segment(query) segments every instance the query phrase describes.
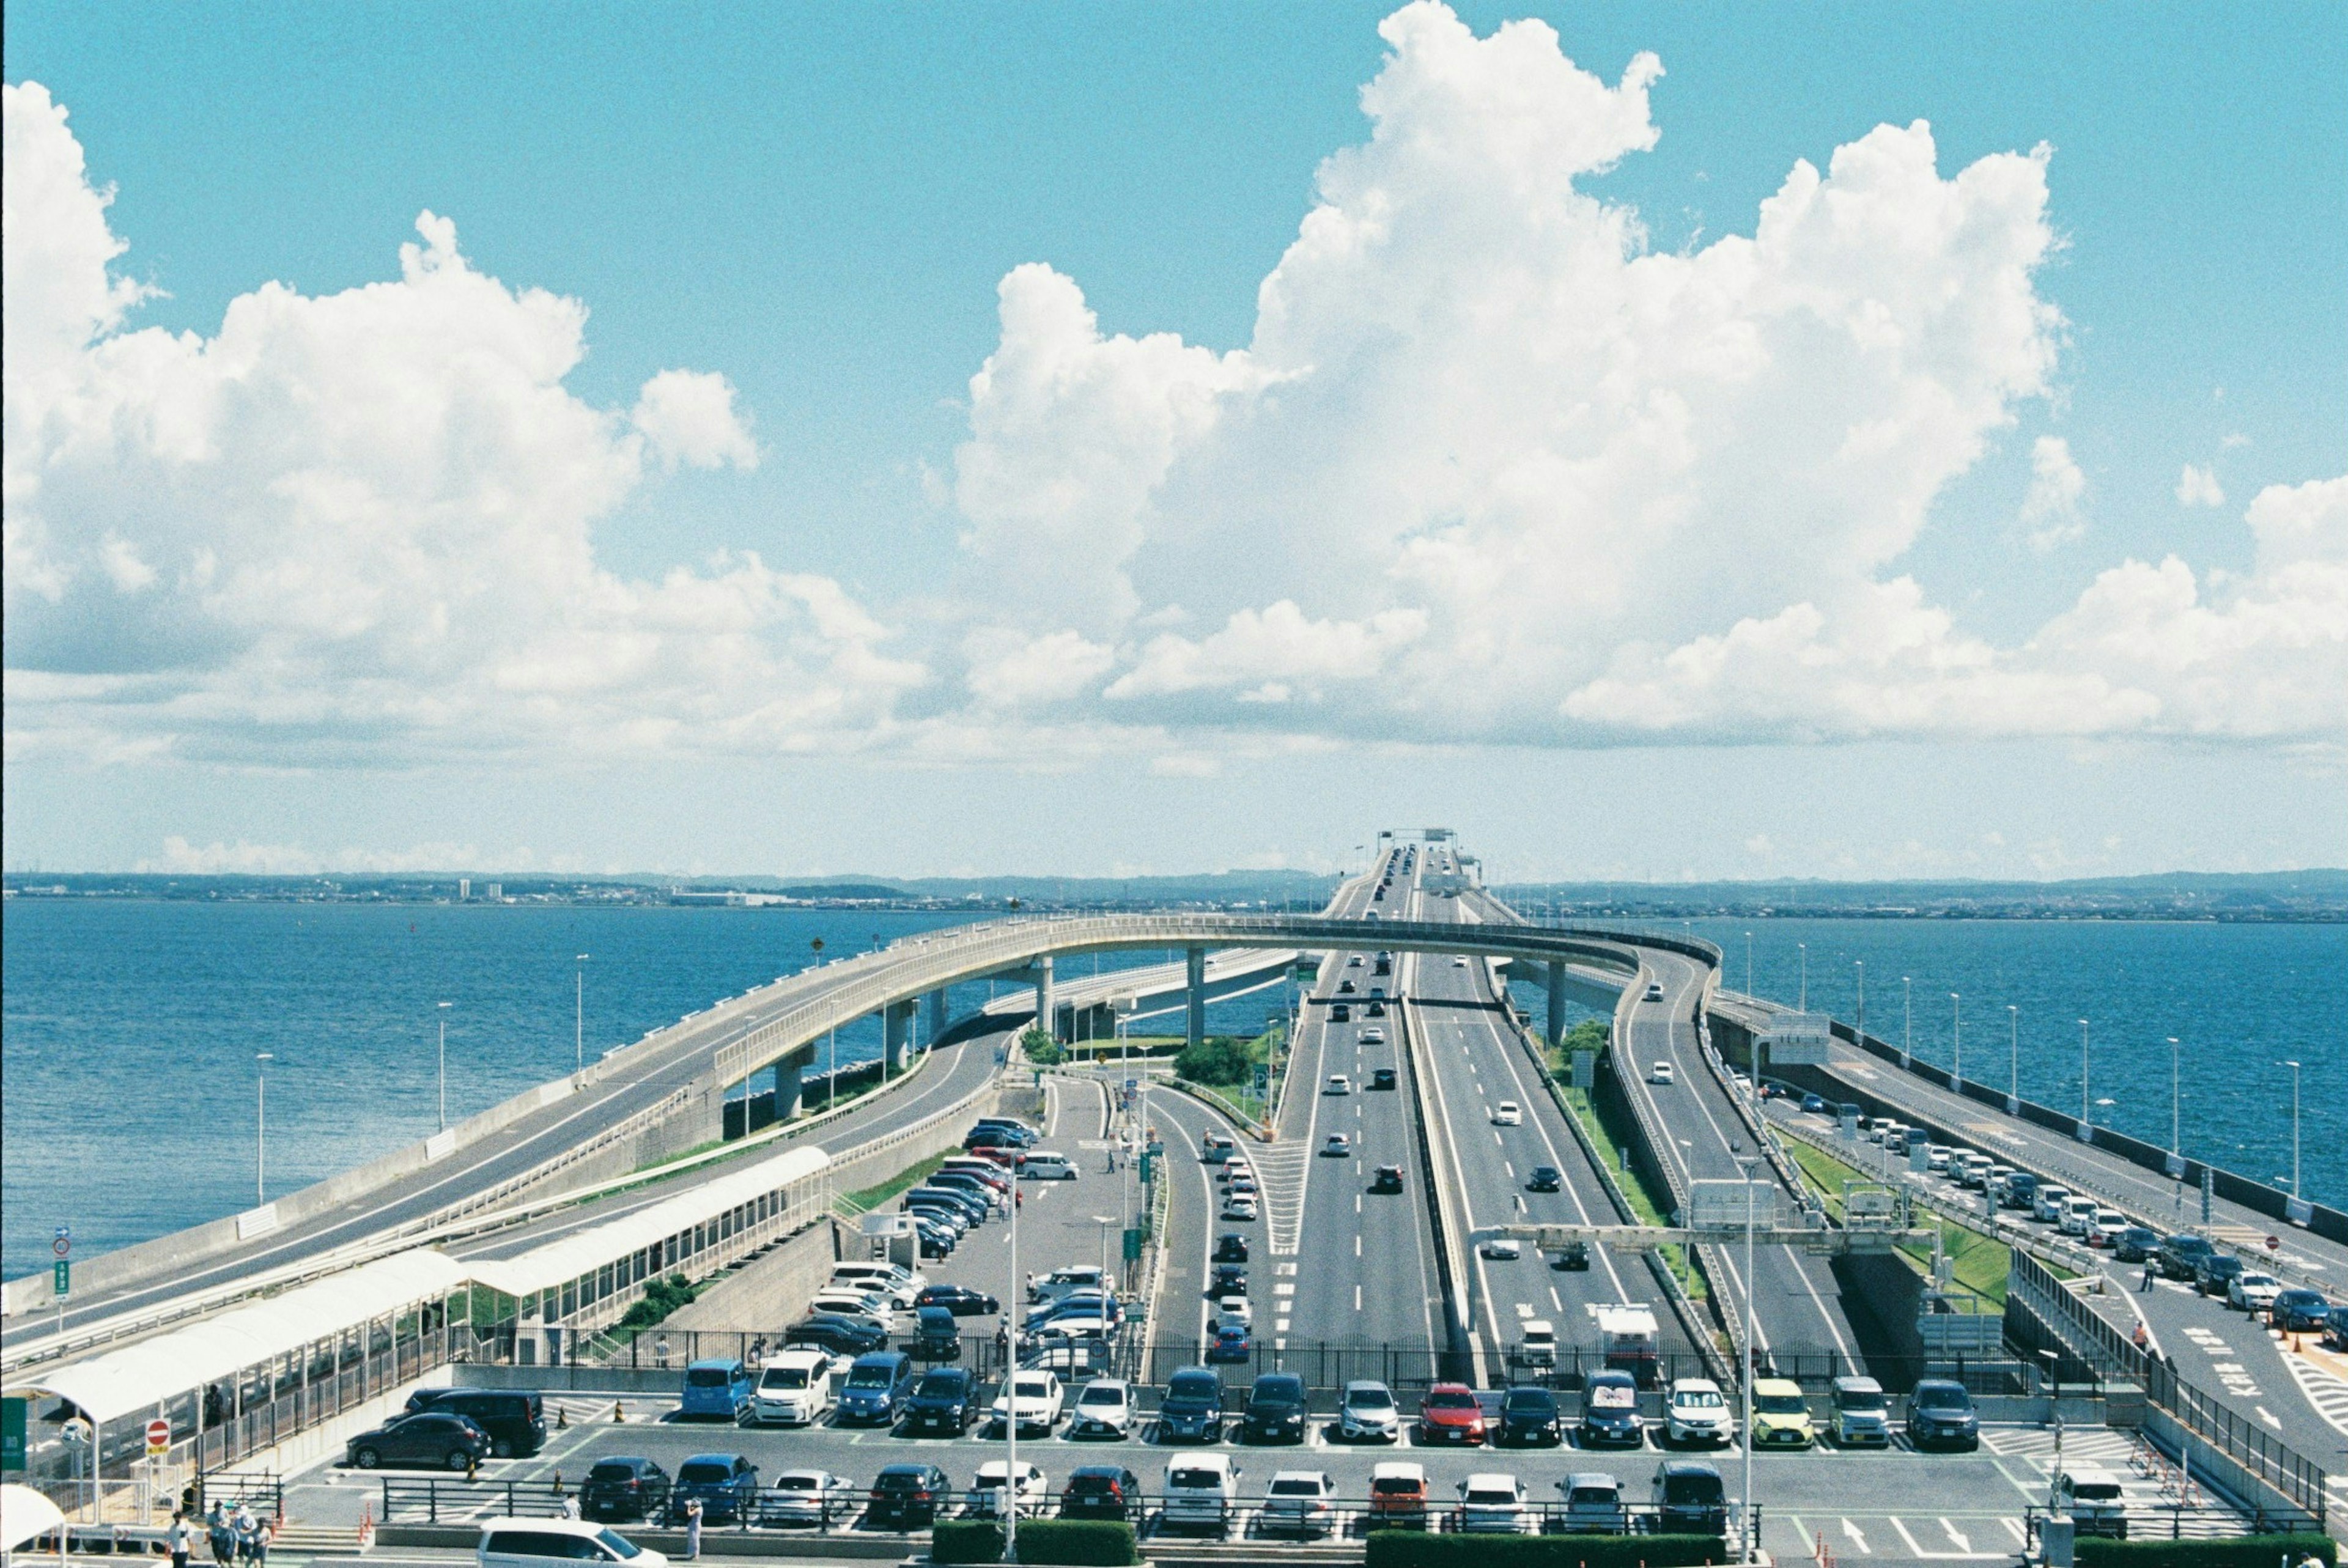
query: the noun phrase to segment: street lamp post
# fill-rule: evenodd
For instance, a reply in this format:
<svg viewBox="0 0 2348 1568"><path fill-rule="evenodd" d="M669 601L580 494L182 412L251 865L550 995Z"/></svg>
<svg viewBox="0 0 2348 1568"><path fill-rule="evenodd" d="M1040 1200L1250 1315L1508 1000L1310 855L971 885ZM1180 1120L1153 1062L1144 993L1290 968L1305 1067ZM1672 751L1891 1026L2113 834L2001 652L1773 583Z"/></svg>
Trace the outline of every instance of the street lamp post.
<svg viewBox="0 0 2348 1568"><path fill-rule="evenodd" d="M437 1076L438 1089L437 1099L438 1129L445 1132L448 1125L446 1098L446 1021L448 1010L452 1007L451 1001L442 1000L437 1003L438 1020L438 1070Z"/></svg>
<svg viewBox="0 0 2348 1568"><path fill-rule="evenodd" d="M1962 1096L1962 1009L1960 993L1952 991L1950 995L1952 1004L1952 1034L1953 1043L1952 1088L1958 1095Z"/></svg>
<svg viewBox="0 0 2348 1568"><path fill-rule="evenodd" d="M1855 1031L1862 1046L1866 1037L1865 994L1865 966L1863 960L1855 960L1857 974L1857 997Z"/></svg>
<svg viewBox="0 0 2348 1568"><path fill-rule="evenodd" d="M1004 1298L1010 1307L1006 1318L1006 1357L1003 1378L1005 1400L1005 1477L1002 1498L1004 1538L1004 1561L1016 1563L1016 1530L1018 1512L1017 1463L1018 1417L1016 1376L1026 1296L1018 1262L1019 1213L1017 1162L1014 1158L1012 1173L1013 1199L1009 1229L1009 1286Z"/></svg>
<svg viewBox="0 0 2348 1568"><path fill-rule="evenodd" d="M2302 1062L2292 1060L2281 1063L2291 1069L2292 1075L2292 1145L2291 1194L2295 1199L2303 1197L2301 1183L2300 1089Z"/></svg>
<svg viewBox="0 0 2348 1568"><path fill-rule="evenodd" d="M1754 961L1753 955L1753 934L1749 929L1744 933L1746 948L1746 984L1745 989L1746 996L1751 996L1753 992Z"/></svg>
<svg viewBox="0 0 2348 1568"><path fill-rule="evenodd" d="M2089 1020L2083 1018L2078 1020L2081 1029L2082 1069L2082 1109L2079 1123L2080 1137L2084 1140L2090 1136L2091 1122L2089 1071Z"/></svg>
<svg viewBox="0 0 2348 1568"><path fill-rule="evenodd" d="M1797 997L1797 1010L1807 1012L1807 943L1797 943L1800 967Z"/></svg>
<svg viewBox="0 0 2348 1568"><path fill-rule="evenodd" d="M2184 1163L2181 1157L2180 1123L2180 1086L2179 1065L2180 1048L2178 1037L2167 1037L2167 1043L2170 1046L2172 1061L2172 1132L2169 1163L2174 1186L2173 1209L2181 1214Z"/></svg>
<svg viewBox="0 0 2348 1568"><path fill-rule="evenodd" d="M1910 1067L1912 1061L1912 982L1910 977L1903 976L1903 1031L1901 1051L1901 1065L1903 1070Z"/></svg>
<svg viewBox="0 0 2348 1568"><path fill-rule="evenodd" d="M2011 1038L2010 1082L2007 1109L2009 1114L2019 1114L2018 1071L2019 1061L2018 1037L2018 1005L2009 1004Z"/></svg>
<svg viewBox="0 0 2348 1568"><path fill-rule="evenodd" d="M265 1204L265 1084L266 1064L273 1059L273 1052L256 1052L256 1206Z"/></svg>
<svg viewBox="0 0 2348 1568"><path fill-rule="evenodd" d="M1746 1316L1744 1343L1746 1365L1741 1368L1743 1459L1741 1542L1740 1562L1748 1564L1754 1563L1753 1434L1753 1386L1755 1372L1755 1314L1754 1293L1755 1200L1753 1173L1758 1160L1752 1156L1737 1157L1746 1188L1744 1276Z"/></svg>
<svg viewBox="0 0 2348 1568"><path fill-rule="evenodd" d="M575 1073L583 1072L583 966L591 955L582 953L577 955L575 975L574 1025Z"/></svg>
<svg viewBox="0 0 2348 1568"><path fill-rule="evenodd" d="M1108 1266L1109 1258L1109 1231L1120 1224L1117 1216L1091 1215L1094 1224L1100 1227L1100 1270L1103 1290L1113 1290L1109 1284L1111 1276Z"/></svg>

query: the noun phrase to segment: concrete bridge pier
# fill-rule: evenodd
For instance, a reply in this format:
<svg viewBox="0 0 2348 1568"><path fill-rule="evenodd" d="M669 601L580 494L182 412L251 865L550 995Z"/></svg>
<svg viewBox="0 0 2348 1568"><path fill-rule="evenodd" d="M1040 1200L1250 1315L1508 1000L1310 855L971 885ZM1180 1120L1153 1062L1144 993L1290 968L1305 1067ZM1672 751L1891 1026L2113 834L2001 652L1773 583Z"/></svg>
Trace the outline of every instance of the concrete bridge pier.
<svg viewBox="0 0 2348 1568"><path fill-rule="evenodd" d="M807 1055L796 1051L790 1056L774 1064L774 1121L781 1122L798 1114L801 1107L803 1088L803 1073L808 1061Z"/></svg>
<svg viewBox="0 0 2348 1568"><path fill-rule="evenodd" d="M1036 1007L1035 1026L1049 1032L1055 1030L1056 1019L1054 988L1054 958L1046 953L1036 959L1035 965Z"/></svg>
<svg viewBox="0 0 2348 1568"><path fill-rule="evenodd" d="M887 1004L883 1010L884 1034L884 1050L889 1071L901 1073L909 1065L918 1002L911 998Z"/></svg>
<svg viewBox="0 0 2348 1568"><path fill-rule="evenodd" d="M923 1000L923 1037L925 1045L933 1048L946 1030L948 1020L948 994L943 987L925 994Z"/></svg>
<svg viewBox="0 0 2348 1568"><path fill-rule="evenodd" d="M1546 1040L1552 1048L1560 1044L1564 1037L1565 1024L1564 964L1559 960L1550 960L1546 966Z"/></svg>
<svg viewBox="0 0 2348 1568"><path fill-rule="evenodd" d="M1206 948L1194 946L1186 949L1187 978L1186 1043L1196 1047L1205 1039L1206 992L1205 989Z"/></svg>

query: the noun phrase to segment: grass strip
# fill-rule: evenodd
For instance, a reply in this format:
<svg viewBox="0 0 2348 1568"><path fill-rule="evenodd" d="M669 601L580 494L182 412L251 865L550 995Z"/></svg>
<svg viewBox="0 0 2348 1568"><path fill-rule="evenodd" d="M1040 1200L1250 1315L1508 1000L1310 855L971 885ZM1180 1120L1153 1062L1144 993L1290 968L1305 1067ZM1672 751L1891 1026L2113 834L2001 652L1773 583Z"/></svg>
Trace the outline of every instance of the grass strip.
<svg viewBox="0 0 2348 1568"><path fill-rule="evenodd" d="M1924 1211L1921 1217L1925 1227L1939 1229L1942 1251L1952 1262L1952 1285L2003 1311L2011 1264L2011 1249L1964 1226L1943 1221ZM1846 1184L1854 1182L1879 1186L1883 1184L1854 1166L1799 1140L1787 1139L1783 1143L1819 1196L1829 1215L1841 1220ZM1929 1245L1907 1245L1897 1250L1921 1274L1930 1276L1932 1253Z"/></svg>
<svg viewBox="0 0 2348 1568"><path fill-rule="evenodd" d="M1614 1119L1594 1102L1588 1090L1560 1084L1559 1091L1596 1147L1601 1150L1640 1224L1664 1228L1671 1225L1668 1202L1660 1202L1627 1154L1629 1143L1612 1124ZM1709 1286L1701 1270L1695 1267L1684 1246L1663 1246L1656 1249L1692 1300L1707 1299Z"/></svg>
<svg viewBox="0 0 2348 1568"><path fill-rule="evenodd" d="M941 1168L947 1154L941 1153L916 1163L880 1184L840 1195L836 1202L860 1213L870 1212L901 1194Z"/></svg>

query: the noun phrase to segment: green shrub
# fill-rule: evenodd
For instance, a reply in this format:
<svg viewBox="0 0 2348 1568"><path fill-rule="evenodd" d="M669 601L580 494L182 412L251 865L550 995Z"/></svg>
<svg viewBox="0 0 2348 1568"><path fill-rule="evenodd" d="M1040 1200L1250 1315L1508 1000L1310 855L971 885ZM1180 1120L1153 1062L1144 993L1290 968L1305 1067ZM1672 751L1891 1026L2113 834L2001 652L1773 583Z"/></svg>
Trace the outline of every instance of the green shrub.
<svg viewBox="0 0 2348 1568"><path fill-rule="evenodd" d="M1023 1520L1018 1530L1018 1556L1023 1564L1078 1565L1082 1568L1123 1568L1138 1563L1133 1528L1124 1522L1081 1520Z"/></svg>
<svg viewBox="0 0 2348 1568"><path fill-rule="evenodd" d="M2075 1544L2075 1563L2081 1568L2273 1568L2281 1562L2296 1565L2311 1553L2325 1563L2336 1563L2336 1544L2327 1536L2318 1533L2258 1535L2228 1539L2176 1541L2157 1540L2122 1542L2098 1537L2079 1539Z"/></svg>
<svg viewBox="0 0 2348 1568"><path fill-rule="evenodd" d="M931 1553L932 1562L942 1564L989 1564L1000 1562L1004 1545L1001 1524L992 1521L952 1520L940 1519L933 1523Z"/></svg>
<svg viewBox="0 0 2348 1568"><path fill-rule="evenodd" d="M1020 1036L1020 1048L1029 1062L1035 1065L1046 1067L1060 1065L1066 1052L1055 1037L1039 1027L1031 1027Z"/></svg>
<svg viewBox="0 0 2348 1568"><path fill-rule="evenodd" d="M1238 1085L1251 1081L1255 1062L1244 1043L1226 1037L1210 1037L1195 1046L1186 1046L1174 1059L1175 1074L1194 1082L1212 1086Z"/></svg>
<svg viewBox="0 0 2348 1568"><path fill-rule="evenodd" d="M680 1273L665 1277L655 1277L646 1282L642 1296L628 1308L618 1325L623 1328L644 1327L656 1324L695 1299L696 1293L695 1286Z"/></svg>
<svg viewBox="0 0 2348 1568"><path fill-rule="evenodd" d="M1585 1536L1495 1536L1440 1535L1395 1530L1375 1530L1365 1537L1365 1568L1690 1568L1732 1561L1734 1551L1720 1537L1703 1535Z"/></svg>

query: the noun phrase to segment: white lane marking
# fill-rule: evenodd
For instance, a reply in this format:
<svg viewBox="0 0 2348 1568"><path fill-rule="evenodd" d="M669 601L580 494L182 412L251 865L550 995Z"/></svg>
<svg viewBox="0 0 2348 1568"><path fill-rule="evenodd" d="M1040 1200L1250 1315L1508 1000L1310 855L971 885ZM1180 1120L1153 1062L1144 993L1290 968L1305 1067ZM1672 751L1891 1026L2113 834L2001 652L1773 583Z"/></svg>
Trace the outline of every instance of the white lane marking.
<svg viewBox="0 0 2348 1568"><path fill-rule="evenodd" d="M1363 1236L1357 1233L1354 1241L1354 1252L1357 1258L1363 1257Z"/></svg>
<svg viewBox="0 0 2348 1568"><path fill-rule="evenodd" d="M2282 1425L2279 1418L2267 1409L2263 1405L2254 1407L2257 1415L2273 1429L2280 1431Z"/></svg>
<svg viewBox="0 0 2348 1568"><path fill-rule="evenodd" d="M2026 1544L2029 1537L2026 1530L2021 1521L2009 1517L2001 1517L1999 1522L2013 1539L2017 1544Z"/></svg>
<svg viewBox="0 0 2348 1568"><path fill-rule="evenodd" d="M1944 1516L1939 1519L1940 1525L1961 1552L1971 1555L1972 1549L1969 1538L1958 1530L1949 1519Z"/></svg>
<svg viewBox="0 0 2348 1568"><path fill-rule="evenodd" d="M1358 1313L1363 1309L1363 1286L1357 1283L1354 1287L1354 1310Z"/></svg>
<svg viewBox="0 0 2348 1568"><path fill-rule="evenodd" d="M1840 1520L1841 1529L1852 1543L1856 1552L1861 1554L1871 1554L1871 1550L1859 1528L1849 1518L1844 1518Z"/></svg>

